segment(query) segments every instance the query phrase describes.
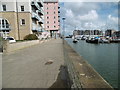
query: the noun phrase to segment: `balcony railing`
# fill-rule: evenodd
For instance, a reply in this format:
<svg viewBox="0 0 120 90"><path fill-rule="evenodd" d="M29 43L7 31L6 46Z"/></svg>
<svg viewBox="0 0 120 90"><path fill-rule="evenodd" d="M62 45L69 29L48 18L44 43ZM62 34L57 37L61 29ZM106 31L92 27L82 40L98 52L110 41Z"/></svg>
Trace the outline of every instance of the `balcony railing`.
<svg viewBox="0 0 120 90"><path fill-rule="evenodd" d="M38 4L42 7L43 7L43 0L37 0Z"/></svg>
<svg viewBox="0 0 120 90"><path fill-rule="evenodd" d="M36 6L36 7L39 11L41 9L40 5L35 1L32 1L31 4L32 6Z"/></svg>
<svg viewBox="0 0 120 90"><path fill-rule="evenodd" d="M32 30L35 31L41 31L42 29L43 28L39 25L32 23Z"/></svg>
<svg viewBox="0 0 120 90"><path fill-rule="evenodd" d="M44 13L42 8L39 10L36 11L42 15L44 14L42 13Z"/></svg>
<svg viewBox="0 0 120 90"><path fill-rule="evenodd" d="M38 15L34 12L32 12L32 18L38 19L37 16Z"/></svg>
<svg viewBox="0 0 120 90"><path fill-rule="evenodd" d="M38 20L38 22L39 22L43 23L44 21L39 15L34 12L32 12L32 18L34 18Z"/></svg>

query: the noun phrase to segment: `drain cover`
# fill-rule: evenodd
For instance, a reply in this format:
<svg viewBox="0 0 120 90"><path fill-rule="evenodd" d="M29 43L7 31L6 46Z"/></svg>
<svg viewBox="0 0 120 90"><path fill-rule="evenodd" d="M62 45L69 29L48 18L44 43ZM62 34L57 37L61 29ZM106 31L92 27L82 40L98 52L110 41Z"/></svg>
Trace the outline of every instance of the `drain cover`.
<svg viewBox="0 0 120 90"><path fill-rule="evenodd" d="M53 60L50 60L46 62L45 65L49 65L53 63Z"/></svg>

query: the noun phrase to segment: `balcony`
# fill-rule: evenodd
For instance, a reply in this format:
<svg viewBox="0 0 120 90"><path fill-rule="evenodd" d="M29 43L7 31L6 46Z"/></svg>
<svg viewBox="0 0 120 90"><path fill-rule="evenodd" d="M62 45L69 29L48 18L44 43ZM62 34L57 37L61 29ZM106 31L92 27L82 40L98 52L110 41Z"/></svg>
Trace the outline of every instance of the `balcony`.
<svg viewBox="0 0 120 90"><path fill-rule="evenodd" d="M33 1L31 3L32 6L36 6L34 7L37 8L39 10L42 8L40 6L37 2Z"/></svg>
<svg viewBox="0 0 120 90"><path fill-rule="evenodd" d="M42 27L41 26L34 23L32 23L32 31L36 32L41 31L42 31Z"/></svg>
<svg viewBox="0 0 120 90"><path fill-rule="evenodd" d="M36 11L41 15L43 15L43 13L44 13L42 8L39 10Z"/></svg>
<svg viewBox="0 0 120 90"><path fill-rule="evenodd" d="M38 31L38 27L37 24L32 23L32 30L34 31Z"/></svg>
<svg viewBox="0 0 120 90"><path fill-rule="evenodd" d="M44 21L41 17L40 20L38 21L41 25L42 23L43 25Z"/></svg>
<svg viewBox="0 0 120 90"><path fill-rule="evenodd" d="M37 20L38 18L37 17L38 15L34 12L32 12L32 18Z"/></svg>
<svg viewBox="0 0 120 90"><path fill-rule="evenodd" d="M37 0L37 3L41 6L39 7L43 7L43 0Z"/></svg>
<svg viewBox="0 0 120 90"><path fill-rule="evenodd" d="M58 9L60 9L60 6L58 6Z"/></svg>
<svg viewBox="0 0 120 90"><path fill-rule="evenodd" d="M34 8L38 9L35 2L33 0L31 3L31 6L36 7Z"/></svg>

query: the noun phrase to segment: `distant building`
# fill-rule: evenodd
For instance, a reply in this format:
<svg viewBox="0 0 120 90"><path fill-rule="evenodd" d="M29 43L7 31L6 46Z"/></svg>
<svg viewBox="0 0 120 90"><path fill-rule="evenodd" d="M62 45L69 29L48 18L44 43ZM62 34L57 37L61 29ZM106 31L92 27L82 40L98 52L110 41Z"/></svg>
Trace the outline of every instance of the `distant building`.
<svg viewBox="0 0 120 90"><path fill-rule="evenodd" d="M90 35L91 30L90 32L90 30L85 30L84 33L84 35Z"/></svg>
<svg viewBox="0 0 120 90"><path fill-rule="evenodd" d="M115 34L113 33L117 31L110 29L109 29L105 31L105 36L107 36L112 37L112 35Z"/></svg>
<svg viewBox="0 0 120 90"><path fill-rule="evenodd" d="M59 13L60 13L59 8L60 8L58 2L58 0L44 0L44 21L45 19L44 26L46 31L50 32L51 37L54 37L59 30L60 28L60 26L59 23L60 25L59 21L60 23L59 16L60 18Z"/></svg>
<svg viewBox="0 0 120 90"><path fill-rule="evenodd" d="M94 35L103 35L103 32L99 30L94 30Z"/></svg>
<svg viewBox="0 0 120 90"><path fill-rule="evenodd" d="M15 2L18 0L13 0L13 2L9 2L5 0L0 0L0 16L1 14L0 19L0 34L2 37L11 36L15 38L17 40L23 40L25 36L29 34L36 33L36 34L42 31L43 29L43 1L41 0L29 0L26 2L22 2L19 0L18 1L20 2Z"/></svg>
<svg viewBox="0 0 120 90"><path fill-rule="evenodd" d="M115 31L117 32L114 32L112 36L114 37L112 38L119 38L120 40L120 31Z"/></svg>
<svg viewBox="0 0 120 90"><path fill-rule="evenodd" d="M74 30L73 33L74 37L76 35L78 35L78 30Z"/></svg>
<svg viewBox="0 0 120 90"><path fill-rule="evenodd" d="M73 33L73 35L103 35L103 32L99 30L74 30Z"/></svg>

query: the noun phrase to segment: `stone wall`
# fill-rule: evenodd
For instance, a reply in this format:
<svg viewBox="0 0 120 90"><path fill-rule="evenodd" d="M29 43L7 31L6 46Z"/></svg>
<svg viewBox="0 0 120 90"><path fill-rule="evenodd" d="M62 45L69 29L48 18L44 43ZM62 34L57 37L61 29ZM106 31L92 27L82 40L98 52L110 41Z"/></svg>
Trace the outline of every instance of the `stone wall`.
<svg viewBox="0 0 120 90"><path fill-rule="evenodd" d="M11 43L11 44L6 41L4 44L4 53L8 53L11 52L22 49L35 45L39 44L45 41L33 40L31 41L27 41L21 42Z"/></svg>

